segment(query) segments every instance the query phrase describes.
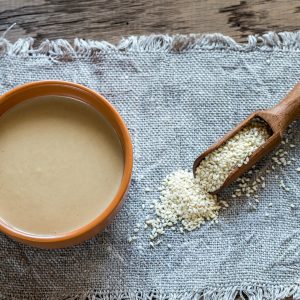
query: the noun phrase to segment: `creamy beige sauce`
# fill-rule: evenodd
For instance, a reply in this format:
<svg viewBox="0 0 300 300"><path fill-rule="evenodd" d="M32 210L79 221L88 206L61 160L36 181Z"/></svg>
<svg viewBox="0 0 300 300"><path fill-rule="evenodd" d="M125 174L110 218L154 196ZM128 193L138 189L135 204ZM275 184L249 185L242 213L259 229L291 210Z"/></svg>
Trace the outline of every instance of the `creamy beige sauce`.
<svg viewBox="0 0 300 300"><path fill-rule="evenodd" d="M124 165L122 148L117 135L113 129L96 110L85 104L68 98L56 96L49 96L31 99L16 106L5 113L0 118L0 220L21 231L36 235L49 236L65 233L81 227L96 218L108 205L116 194L122 179Z"/></svg>

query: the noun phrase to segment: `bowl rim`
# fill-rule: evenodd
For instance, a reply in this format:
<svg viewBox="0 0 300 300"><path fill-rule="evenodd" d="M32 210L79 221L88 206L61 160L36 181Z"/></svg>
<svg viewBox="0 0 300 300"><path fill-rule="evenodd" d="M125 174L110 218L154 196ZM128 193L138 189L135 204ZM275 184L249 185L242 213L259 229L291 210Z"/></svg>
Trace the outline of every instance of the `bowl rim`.
<svg viewBox="0 0 300 300"><path fill-rule="evenodd" d="M21 93L29 89L39 88L43 86L48 86L59 85L60 87L65 87L69 91L78 89L89 94L94 98L101 102L104 107L110 111L121 133L123 141L119 137L124 153L124 168L122 180L116 195L103 212L102 212L92 221L72 231L54 236L40 236L21 231L10 226L0 219L0 231L16 239L26 242L42 244L51 244L67 242L88 234L99 226L104 225L122 201L126 194L130 184L133 166L133 148L129 131L124 121L121 116L111 103L100 94L93 90L83 85L71 82L58 80L45 80L26 83L18 86L0 95L0 106L8 99L12 97L16 94ZM50 92L44 95L60 95ZM37 93L36 97L41 96ZM72 98L72 95L67 96Z"/></svg>

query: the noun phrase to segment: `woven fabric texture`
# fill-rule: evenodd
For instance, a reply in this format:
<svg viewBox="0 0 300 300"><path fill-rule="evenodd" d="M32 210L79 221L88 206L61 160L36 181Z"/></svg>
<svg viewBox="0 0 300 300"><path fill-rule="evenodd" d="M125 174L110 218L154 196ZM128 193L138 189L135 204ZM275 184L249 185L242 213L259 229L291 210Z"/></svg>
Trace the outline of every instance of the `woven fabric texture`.
<svg viewBox="0 0 300 300"><path fill-rule="evenodd" d="M142 229L135 235L139 238L133 244L127 241L137 223L143 224L147 215L153 215L152 201L158 199L160 182L170 172L180 168L191 169L194 158L222 135L256 109L271 107L283 97L300 78L300 53L295 40L286 46L271 45L268 49L256 46L245 49L212 42L209 47L196 47L177 52L171 50L162 43L153 43L140 48L131 46L126 49L113 49L85 52L77 57L74 48L57 50L56 55L42 48L35 56L3 42L0 60L0 94L4 93L14 87L26 82L49 79L70 81L85 85L104 95L118 110L128 125L134 146L134 169L130 191L123 207L111 225L102 233L82 244L71 248L58 250L39 250L17 243L0 233L0 299L151 299L233 299L241 291L251 299L278 299L290 295L300 300L300 178L295 169L300 166L298 159L300 151L300 123L294 123L290 139L296 148L287 148L288 156L296 159L291 165L277 169L266 176L266 188L259 191L260 202L255 211L249 203L254 199L242 197L237 199L228 198L229 192L223 196L230 204L230 208L221 211L218 224L208 223L198 230L189 233L167 232L159 246L152 249L149 245L149 231ZM258 168L258 174L264 174L264 168L272 162L269 156ZM281 178L291 190L287 192L278 186ZM65 51L69 51L71 58L65 59Z"/></svg>

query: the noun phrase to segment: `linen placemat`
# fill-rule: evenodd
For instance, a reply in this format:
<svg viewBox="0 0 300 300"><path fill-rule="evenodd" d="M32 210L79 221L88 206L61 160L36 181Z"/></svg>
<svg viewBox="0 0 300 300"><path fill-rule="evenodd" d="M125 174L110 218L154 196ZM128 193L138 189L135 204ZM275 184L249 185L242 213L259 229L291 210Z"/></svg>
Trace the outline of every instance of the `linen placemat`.
<svg viewBox="0 0 300 300"><path fill-rule="evenodd" d="M139 230L137 242L131 243L127 242L137 223L143 223L147 215L153 216L152 202L160 197L158 188L162 179L170 172L180 168L191 168L194 158L218 138L256 109L270 107L279 101L300 79L300 33L271 33L258 37L250 36L247 44L238 44L233 39L217 34L208 35L131 37L124 39L116 46L109 43L76 39L72 45L65 40L45 41L35 48L31 38L20 39L15 43L11 43L3 37L0 41L0 93L4 93L14 87L27 82L47 79L73 81L87 86L104 95L118 110L128 125L134 146L134 168L132 182L128 196L122 209L113 222L105 231L91 240L72 248L57 250L39 250L20 244L0 233L0 299L205 299L232 300L239 294L255 299L279 299L291 295L300 300L300 179L296 169L300 164L299 158L300 146L299 123L295 123L289 138L296 147L286 148L289 157L294 158L292 165L277 169L266 176L266 188L259 191L260 202L254 210L249 198L227 199L231 207L221 212L218 224L208 222L198 230L189 233L169 232L163 237L160 245L153 248L149 246L149 230ZM263 174L265 165L273 163L269 156L259 167L259 174ZM278 186L281 179L290 189L289 193Z"/></svg>

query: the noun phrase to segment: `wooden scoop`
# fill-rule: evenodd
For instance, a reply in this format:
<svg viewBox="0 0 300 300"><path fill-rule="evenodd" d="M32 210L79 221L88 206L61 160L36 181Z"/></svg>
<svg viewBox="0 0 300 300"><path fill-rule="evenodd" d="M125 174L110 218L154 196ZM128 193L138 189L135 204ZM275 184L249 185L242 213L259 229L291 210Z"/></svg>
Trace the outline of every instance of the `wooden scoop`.
<svg viewBox="0 0 300 300"><path fill-rule="evenodd" d="M218 190L211 192L212 194L216 194L228 186L249 169L279 144L288 125L296 119L300 117L300 84L298 82L285 98L272 108L265 110L259 110L253 113L209 148L196 159L193 166L193 172L195 177L197 168L202 160L209 154L214 151L225 143L255 118L259 118L265 121L269 125L271 134L270 138L249 157L249 161L245 164L232 170L223 184Z"/></svg>

